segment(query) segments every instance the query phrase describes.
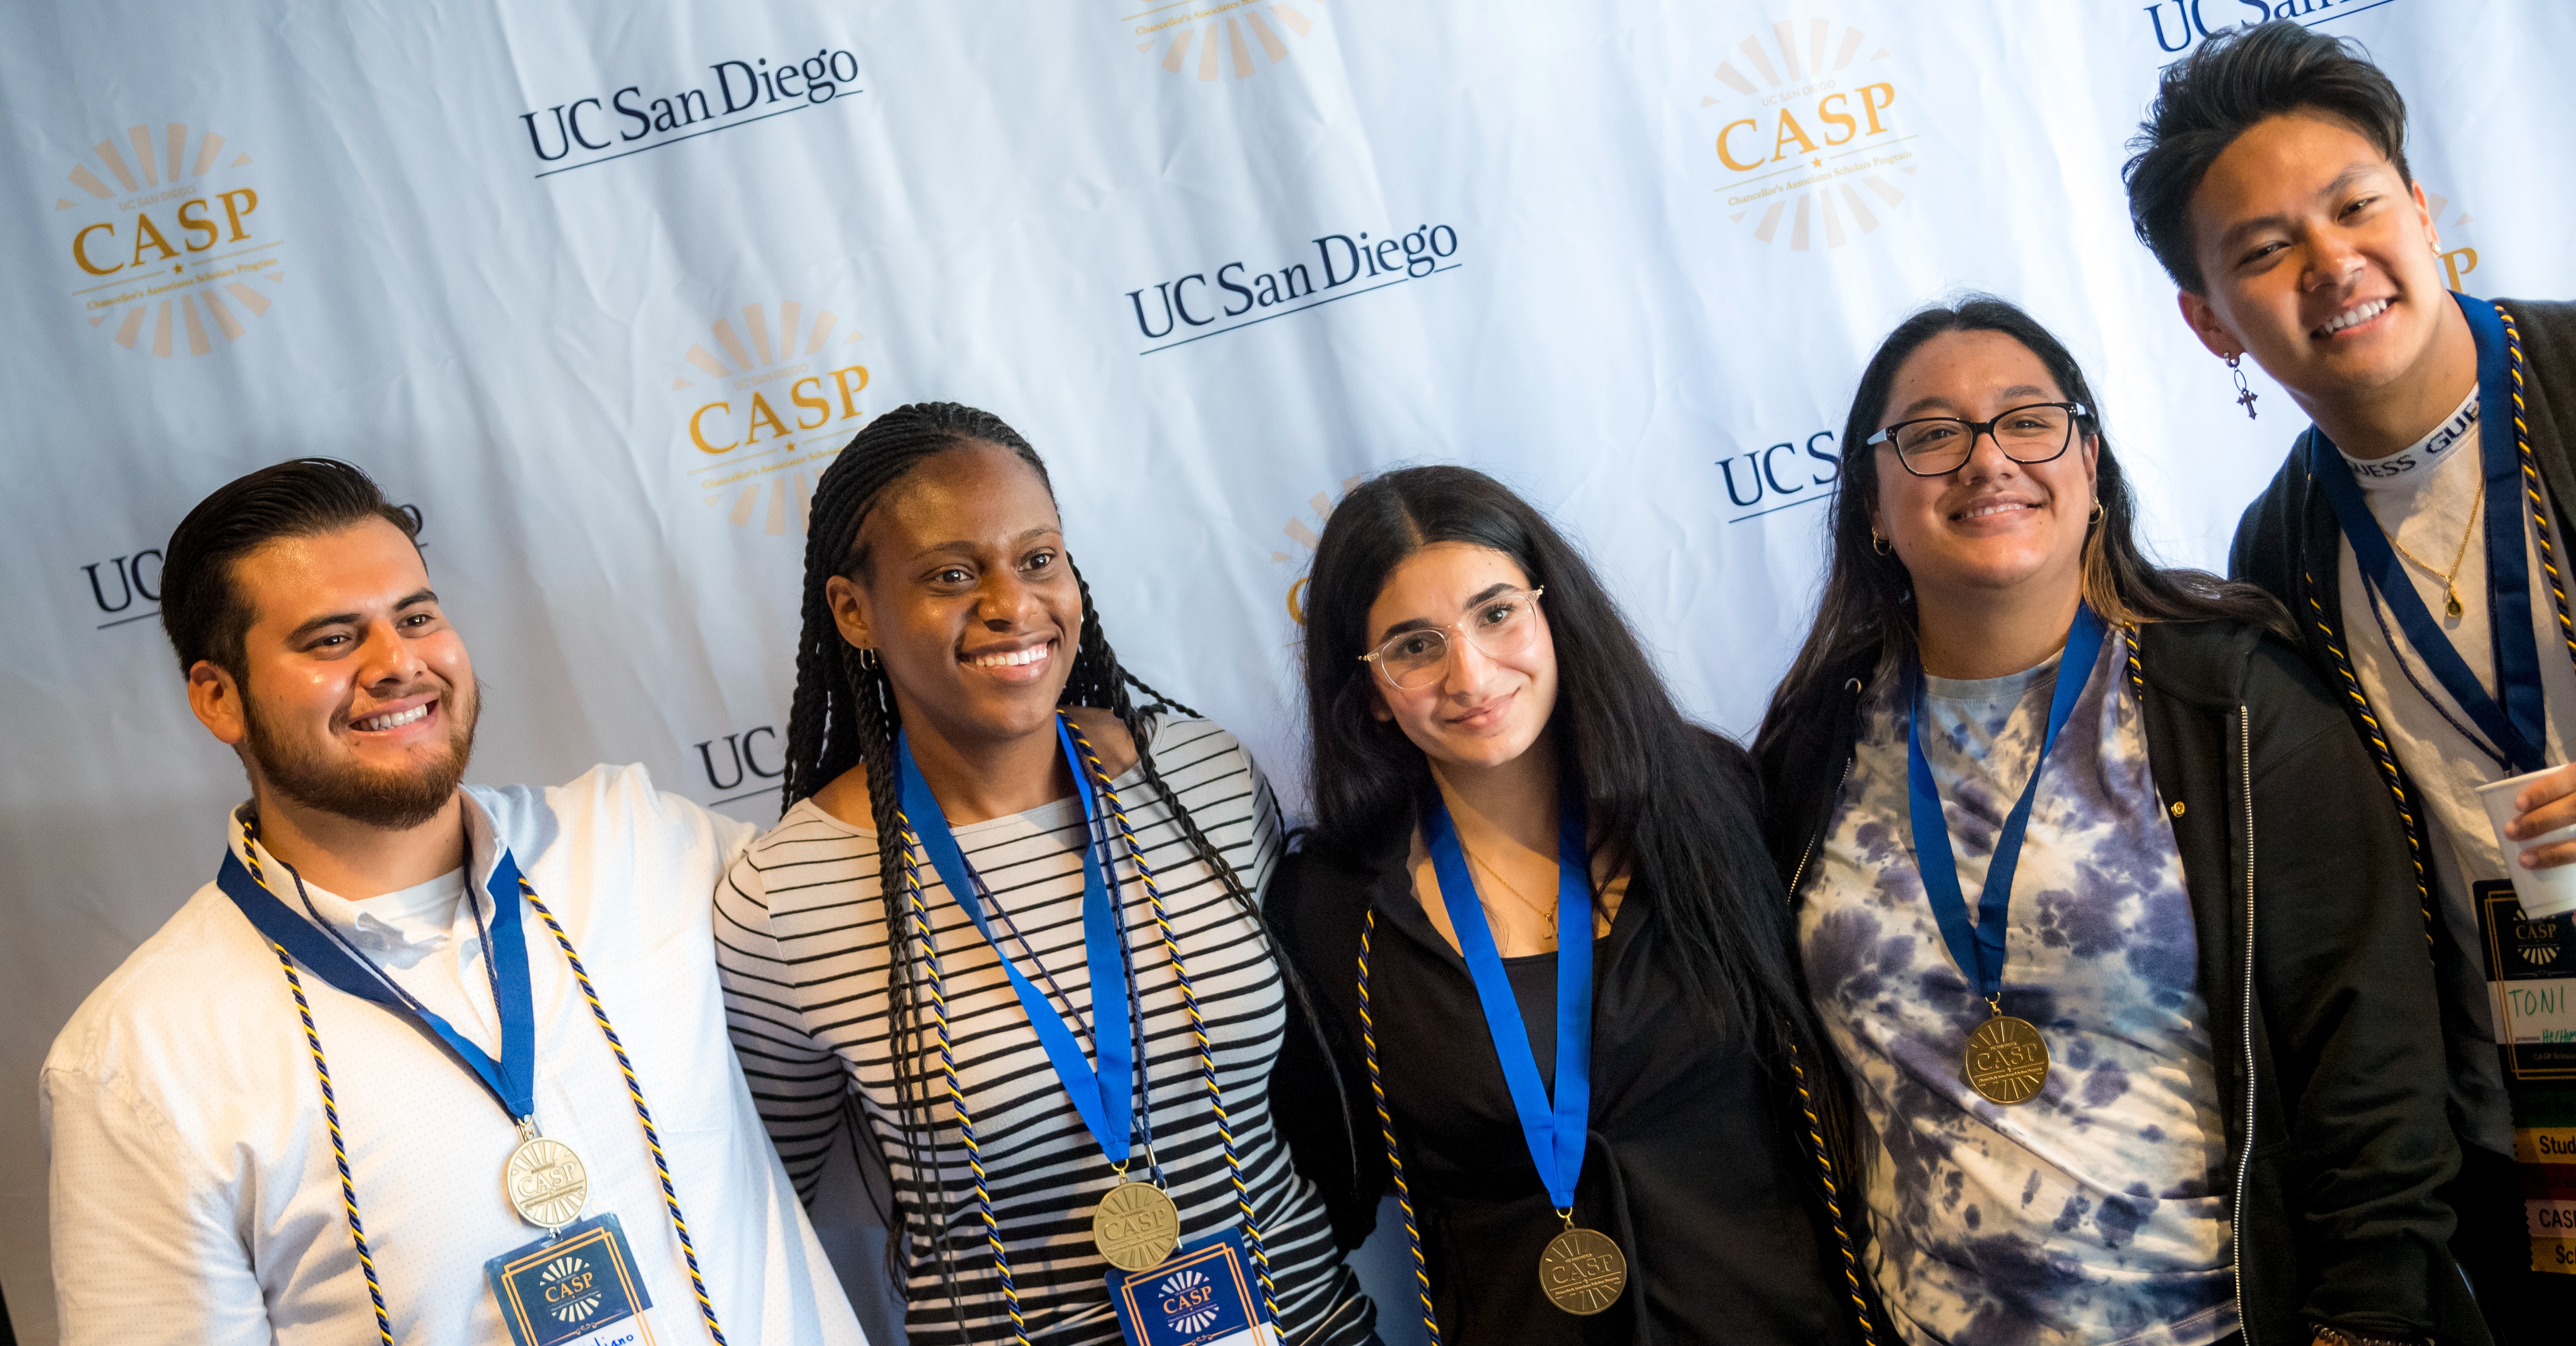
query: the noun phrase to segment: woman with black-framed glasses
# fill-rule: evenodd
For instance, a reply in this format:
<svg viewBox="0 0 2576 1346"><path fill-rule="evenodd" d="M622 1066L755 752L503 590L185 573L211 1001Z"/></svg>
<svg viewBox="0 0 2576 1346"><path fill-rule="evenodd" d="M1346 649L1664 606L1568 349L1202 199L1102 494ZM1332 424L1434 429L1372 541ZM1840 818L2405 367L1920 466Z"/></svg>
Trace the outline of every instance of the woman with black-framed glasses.
<svg viewBox="0 0 2576 1346"><path fill-rule="evenodd" d="M1435 1343L1647 1342L1852 1343L1870 1339L1856 1260L1837 1230L1826 1136L1846 1113L1791 973L1781 889L1763 859L1751 767L1741 748L1684 720L1592 569L1539 513L1492 479L1458 466L1395 471L1358 486L1330 515L1307 587L1305 658L1317 830L1273 880L1264 906L1285 954L1326 1003L1322 1044L1292 1040L1274 1074L1273 1107L1304 1175L1321 1187L1344 1246L1357 1245L1390 1187L1402 1198L1420 1276L1417 1312Z"/></svg>
<svg viewBox="0 0 2576 1346"><path fill-rule="evenodd" d="M1832 564L1814 625L1755 745L1809 995L1856 1088L1869 1174L1867 1270L1905 1342L2152 1345L2486 1340L2445 1248L2453 1218L2434 1193L2456 1170L2430 961L2402 824L2337 705L2291 647L2285 615L2259 591L2148 562L2132 537L2133 504L2079 368L2060 342L2013 305L1978 297L1910 317L1879 347L1855 395L1844 442L1859 444L1835 506Z"/></svg>

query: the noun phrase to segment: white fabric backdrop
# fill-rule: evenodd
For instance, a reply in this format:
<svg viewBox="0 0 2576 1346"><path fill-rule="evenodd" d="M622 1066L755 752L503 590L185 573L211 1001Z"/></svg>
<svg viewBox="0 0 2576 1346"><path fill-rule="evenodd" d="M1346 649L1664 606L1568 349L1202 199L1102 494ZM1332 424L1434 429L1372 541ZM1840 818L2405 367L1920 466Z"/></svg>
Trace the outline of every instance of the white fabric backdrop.
<svg viewBox="0 0 2576 1346"><path fill-rule="evenodd" d="M224 7L60 0L14 7L1 42L0 296L13 336L0 376L11 413L0 646L0 912L10 1013L0 1024L0 1281L25 1339L52 1340L34 1068L77 1001L207 875L239 769L191 720L154 612L160 545L190 504L239 472L297 453L350 457L423 514L430 564L491 688L477 779L558 782L596 761L643 761L660 784L762 821L774 816L806 495L828 456L868 417L910 398L955 398L1000 412L1049 455L1075 550L1128 664L1245 734L1292 802L1300 798L1291 601L1323 513L1351 478L1403 460L1462 459L1512 480L1585 541L1696 714L1749 734L1810 603L1846 397L1866 351L1910 307L1961 287L1989 288L2035 309L2087 363L2165 556L2208 566L2300 422L2268 381L2254 424L2174 314L2171 288L2128 232L2117 166L2159 68L2211 28L2263 16L2259 0L2063 0L2051 5L1772 0L1562 5L1263 0L942 6L689 0L489 8L270 0ZM2278 0L2269 7L2366 42L2414 104L2413 160L2468 291L2546 297L2576 292L2566 221L2576 9L2542 0Z"/></svg>

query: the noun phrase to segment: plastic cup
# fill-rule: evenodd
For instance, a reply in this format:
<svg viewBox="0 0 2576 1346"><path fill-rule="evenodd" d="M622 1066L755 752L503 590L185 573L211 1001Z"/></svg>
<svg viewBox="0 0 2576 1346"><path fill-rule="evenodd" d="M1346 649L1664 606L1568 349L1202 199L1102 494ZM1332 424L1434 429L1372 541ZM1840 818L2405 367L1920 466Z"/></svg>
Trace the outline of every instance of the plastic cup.
<svg viewBox="0 0 2576 1346"><path fill-rule="evenodd" d="M2513 803L2522 788L2556 768L2550 768L2478 787L2477 793L2488 814L2497 840L2506 857L2506 866L2525 917L2546 917L2576 912L2576 864L2529 870L2518 862L2522 850L2576 838L2576 824L2560 827L2518 843L2505 837L2506 826L2518 814Z"/></svg>

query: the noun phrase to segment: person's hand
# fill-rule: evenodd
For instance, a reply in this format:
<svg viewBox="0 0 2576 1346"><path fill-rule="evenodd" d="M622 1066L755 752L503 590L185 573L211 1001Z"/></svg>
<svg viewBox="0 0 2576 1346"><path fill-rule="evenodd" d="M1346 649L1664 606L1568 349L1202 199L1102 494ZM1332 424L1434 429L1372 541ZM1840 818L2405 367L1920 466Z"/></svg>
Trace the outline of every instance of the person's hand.
<svg viewBox="0 0 2576 1346"><path fill-rule="evenodd" d="M2505 828L2506 839L2517 843L2576 822L2576 763L2558 767L2523 787L2515 797L2516 816ZM2541 869L2576 863L2576 840L2564 840L2521 851L2521 864L2528 869Z"/></svg>

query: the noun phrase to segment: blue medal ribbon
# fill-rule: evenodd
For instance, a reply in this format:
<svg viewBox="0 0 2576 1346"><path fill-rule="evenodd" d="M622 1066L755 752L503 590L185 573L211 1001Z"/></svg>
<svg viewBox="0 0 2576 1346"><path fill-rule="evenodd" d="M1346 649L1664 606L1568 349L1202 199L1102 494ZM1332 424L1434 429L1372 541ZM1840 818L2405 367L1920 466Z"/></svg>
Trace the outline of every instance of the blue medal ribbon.
<svg viewBox="0 0 2576 1346"><path fill-rule="evenodd" d="M291 957L338 990L374 1003L435 1037L475 1074L515 1124L530 1125L534 1114L533 1081L536 1038L529 962L522 930L520 872L507 848L502 848L486 886L495 910L490 925L482 931L487 969L501 1026L502 1055L497 1061L439 1015L399 988L379 967L336 935L288 907L252 874L228 846L217 885L262 935L285 949Z"/></svg>
<svg viewBox="0 0 2576 1346"><path fill-rule="evenodd" d="M1971 928L1941 802L1922 744L1924 676L1919 660L1909 667L1910 713L1908 735L1909 830L1924 891L1952 957L1990 1002L2000 995L2006 956L2006 928L2013 881L2036 791L2049 752L2088 681L2107 634L2104 622L2087 604L2079 603L2056 673L2043 739L2029 778L1998 837L1980 895L1977 923Z"/></svg>
<svg viewBox="0 0 2576 1346"><path fill-rule="evenodd" d="M2394 615L2408 642L2452 698L2520 774L2545 768L2546 716L2528 575L2523 508L2500 508L2501 502L2526 500L2511 405L2508 343L2502 321L2491 304L2454 294L2476 342L2481 429L2480 452L2488 505L2484 522L2491 646L2502 701L2489 693L2434 618L2366 502L2363 491L2333 444L2313 425L2302 435L2308 470L2325 492L2364 581Z"/></svg>
<svg viewBox="0 0 2576 1346"><path fill-rule="evenodd" d="M1471 976L1532 1160L1556 1210L1562 1215L1572 1210L1587 1145L1594 939L1585 807L1580 788L1570 779L1560 786L1557 981L1557 1026L1553 1098L1540 1076L1521 1011L1487 922L1455 826L1436 788L1426 793L1420 809L1427 847L1433 860L1444 904Z"/></svg>
<svg viewBox="0 0 2576 1346"><path fill-rule="evenodd" d="M1083 860L1083 919L1085 952L1090 978L1093 1038L1099 1059L1097 1070L1086 1058L1065 1020L1016 965L995 937L980 901L981 881L963 856L937 800L917 766L904 733L897 736L901 804L905 817L952 897L995 953L1055 1072L1085 1124L1112 1164L1125 1164L1131 1151L1133 1118L1131 1088L1134 1053L1130 1010L1132 1005L1121 937L1103 865L1106 837L1095 833L1095 801L1089 777L1060 714L1058 736L1081 802L1086 832ZM1116 1014L1103 1013L1104 1004L1116 1003Z"/></svg>

